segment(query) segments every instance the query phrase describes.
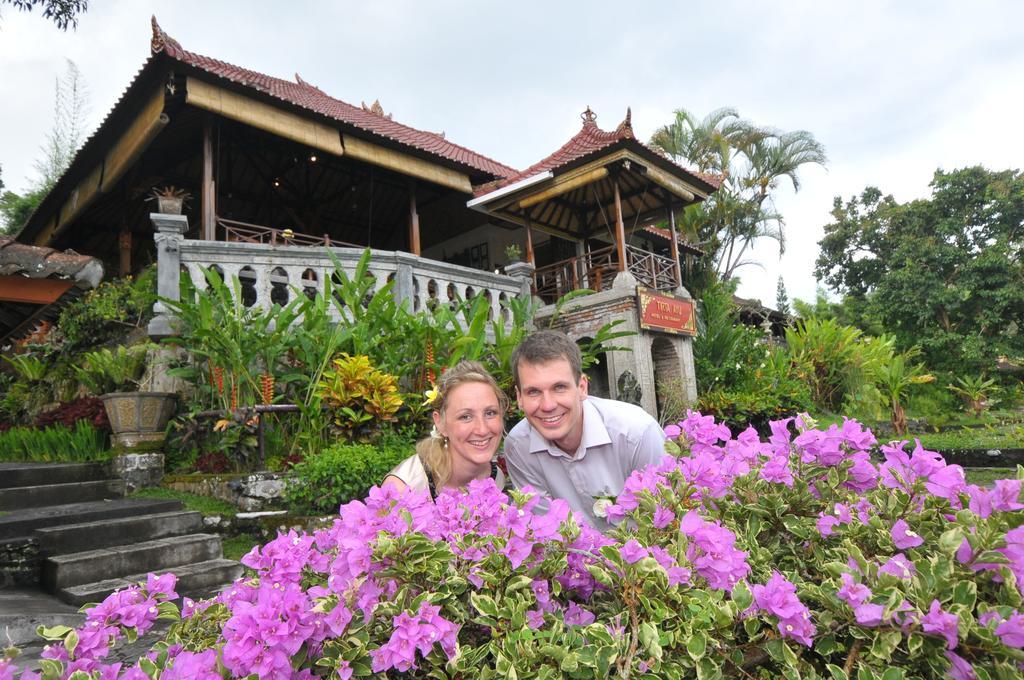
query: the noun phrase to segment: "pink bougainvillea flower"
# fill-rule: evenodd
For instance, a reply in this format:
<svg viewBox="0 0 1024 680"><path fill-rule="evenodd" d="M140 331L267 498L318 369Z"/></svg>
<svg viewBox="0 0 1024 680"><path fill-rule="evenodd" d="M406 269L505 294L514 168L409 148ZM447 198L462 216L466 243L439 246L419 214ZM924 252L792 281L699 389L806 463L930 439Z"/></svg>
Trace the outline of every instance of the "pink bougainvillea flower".
<svg viewBox="0 0 1024 680"><path fill-rule="evenodd" d="M910 580L917 572L916 568L912 562L901 553L898 553L884 563L879 569L879 574L889 574L903 580Z"/></svg>
<svg viewBox="0 0 1024 680"><path fill-rule="evenodd" d="M806 606L796 596L796 587L778 572L774 572L765 585L755 584L751 589L754 599L753 607L760 611L773 615L778 619L778 629L782 637L794 639L808 647L812 646L816 629L811 620L810 613Z"/></svg>
<svg viewBox="0 0 1024 680"><path fill-rule="evenodd" d="M890 535L897 548L901 550L921 546L924 541L919 535L911 530L907 522L901 518L896 521L890 531Z"/></svg>
<svg viewBox="0 0 1024 680"><path fill-rule="evenodd" d="M923 615L920 620L923 632L944 636L947 642L947 649L954 650L958 644L959 617L955 614L949 613L941 609L941 603L937 600L933 600L928 613Z"/></svg>
<svg viewBox="0 0 1024 680"><path fill-rule="evenodd" d="M866 586L856 582L851 574L843 572L840 577L844 585L837 592L837 596L852 608L856 608L868 600L872 597L872 591Z"/></svg>
<svg viewBox="0 0 1024 680"><path fill-rule="evenodd" d="M995 632L1004 644L1011 647L1020 648L1024 648L1024 614L1014 612L1011 616L997 625Z"/></svg>
<svg viewBox="0 0 1024 680"><path fill-rule="evenodd" d="M949 677L952 680L977 680L977 676L971 664L954 652L947 650L943 652L945 656L950 662Z"/></svg>
<svg viewBox="0 0 1024 680"><path fill-rule="evenodd" d="M878 604L863 603L854 608L854 612L857 623L864 626L871 627L880 625L883 619L884 607Z"/></svg>
<svg viewBox="0 0 1024 680"><path fill-rule="evenodd" d="M630 539L619 550L620 554L625 562L629 564L635 563L648 556L648 551L634 539Z"/></svg>

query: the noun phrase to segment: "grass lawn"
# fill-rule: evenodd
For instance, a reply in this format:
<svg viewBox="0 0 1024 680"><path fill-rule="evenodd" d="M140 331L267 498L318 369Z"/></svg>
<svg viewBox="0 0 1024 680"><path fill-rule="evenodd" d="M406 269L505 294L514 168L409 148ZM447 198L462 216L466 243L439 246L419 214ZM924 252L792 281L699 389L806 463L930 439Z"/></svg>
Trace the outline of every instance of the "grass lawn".
<svg viewBox="0 0 1024 680"><path fill-rule="evenodd" d="M1017 475L1017 468L965 468L966 481L970 484L974 484L980 486L991 487L996 480L1003 479L1015 479Z"/></svg>
<svg viewBox="0 0 1024 680"><path fill-rule="evenodd" d="M936 433L927 433L908 435L920 439L923 446L931 450L941 450L975 448L989 449L1024 448L1024 426L1016 424L998 426L947 431Z"/></svg>
<svg viewBox="0 0 1024 680"><path fill-rule="evenodd" d="M228 538L222 540L223 551L225 559L238 560L246 554L256 545L262 544L259 539L249 534L242 534Z"/></svg>
<svg viewBox="0 0 1024 680"><path fill-rule="evenodd" d="M182 502L187 510L200 512L204 515L217 515L233 517L237 511L235 506L219 499L174 490L162 487L140 489L129 496L133 498L143 498L161 500L177 500Z"/></svg>

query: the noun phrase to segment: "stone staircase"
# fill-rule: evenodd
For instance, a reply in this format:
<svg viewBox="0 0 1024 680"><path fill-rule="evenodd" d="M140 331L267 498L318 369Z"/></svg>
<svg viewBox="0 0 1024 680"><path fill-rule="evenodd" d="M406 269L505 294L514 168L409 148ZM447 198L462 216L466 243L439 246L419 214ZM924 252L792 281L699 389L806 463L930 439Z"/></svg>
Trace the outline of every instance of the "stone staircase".
<svg viewBox="0 0 1024 680"><path fill-rule="evenodd" d="M178 577L178 594L205 594L215 587L232 581L243 573L240 564L223 558L220 537L204 533L201 514L183 510L180 502L123 498L123 481L109 478L104 466L97 464L0 464L0 587L15 585L39 585L62 600L75 605L100 601L109 593L145 579L147 572L174 572Z"/></svg>

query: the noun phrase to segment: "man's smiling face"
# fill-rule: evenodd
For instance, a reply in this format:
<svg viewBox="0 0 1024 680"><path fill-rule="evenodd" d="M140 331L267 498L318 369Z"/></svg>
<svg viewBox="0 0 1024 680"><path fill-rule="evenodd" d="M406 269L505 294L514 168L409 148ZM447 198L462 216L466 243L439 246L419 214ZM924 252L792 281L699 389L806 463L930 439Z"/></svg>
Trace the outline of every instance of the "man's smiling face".
<svg viewBox="0 0 1024 680"><path fill-rule="evenodd" d="M581 375L578 381L574 377L569 361L564 359L558 359L535 364L521 361L517 368L519 385L516 390L518 403L532 427L546 439L570 455L574 454L582 439L583 429L583 402L587 396L588 385L586 376Z"/></svg>

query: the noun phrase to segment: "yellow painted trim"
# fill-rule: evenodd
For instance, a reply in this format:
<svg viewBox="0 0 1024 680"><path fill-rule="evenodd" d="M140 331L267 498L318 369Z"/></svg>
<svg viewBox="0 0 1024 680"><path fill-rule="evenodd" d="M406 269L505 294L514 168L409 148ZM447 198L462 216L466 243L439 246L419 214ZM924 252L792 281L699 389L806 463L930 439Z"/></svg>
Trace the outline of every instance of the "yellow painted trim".
<svg viewBox="0 0 1024 680"><path fill-rule="evenodd" d="M578 188L606 178L609 174L607 167L600 167L582 174L578 174L567 179L555 178L552 184L547 188L537 193L528 196L519 201L519 209L525 209Z"/></svg>
<svg viewBox="0 0 1024 680"><path fill-rule="evenodd" d="M647 176L650 180L671 192L676 196L688 203L693 203L698 195L703 199L706 195L701 194L693 187L672 176L658 168L654 167L650 164L646 164L647 172Z"/></svg>
<svg viewBox="0 0 1024 680"><path fill-rule="evenodd" d="M339 156L345 153L338 130L332 127L238 93L232 92L189 75L186 86L187 90L186 103L252 126L312 148Z"/></svg>
<svg viewBox="0 0 1024 680"><path fill-rule="evenodd" d="M110 190L127 170L142 154L155 137L170 120L163 114L164 100L163 88L159 87L151 97L144 108L105 156L105 167L101 191L106 192Z"/></svg>
<svg viewBox="0 0 1024 680"><path fill-rule="evenodd" d="M349 134L343 134L343 141L345 152L349 157L392 170L402 174L424 180L468 194L472 194L472 186L468 176L455 170L441 166L396 150L386 148Z"/></svg>
<svg viewBox="0 0 1024 680"><path fill-rule="evenodd" d="M100 182L102 175L103 165L97 165L91 173L80 183L76 187L60 209L61 221L57 226L58 230L78 217L81 213L100 193Z"/></svg>

